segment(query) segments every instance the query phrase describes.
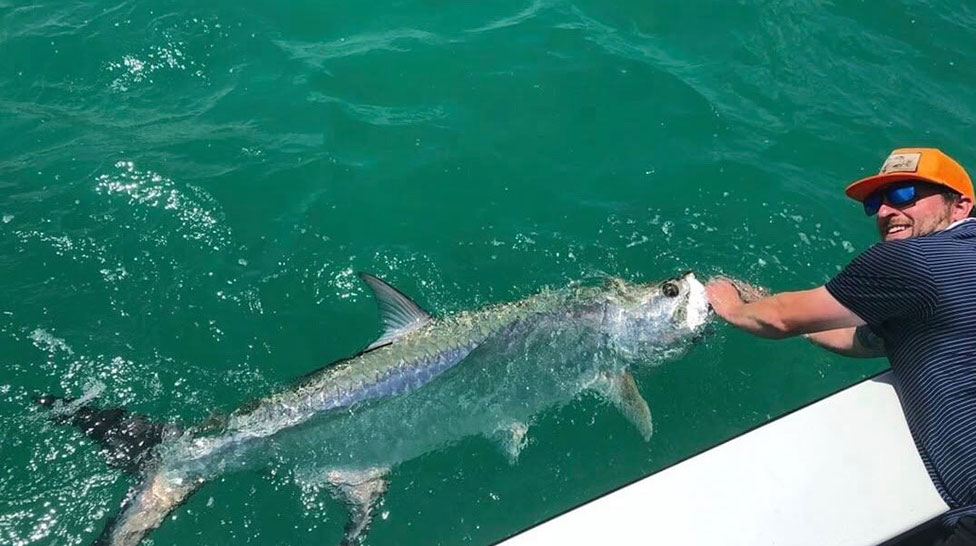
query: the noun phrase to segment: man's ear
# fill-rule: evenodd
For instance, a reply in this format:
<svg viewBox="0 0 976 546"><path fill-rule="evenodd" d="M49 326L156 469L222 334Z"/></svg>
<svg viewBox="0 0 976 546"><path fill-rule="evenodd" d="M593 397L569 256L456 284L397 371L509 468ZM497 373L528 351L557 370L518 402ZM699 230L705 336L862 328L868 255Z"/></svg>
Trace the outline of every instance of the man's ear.
<svg viewBox="0 0 976 546"><path fill-rule="evenodd" d="M953 202L951 212L953 221L957 221L969 217L974 207L973 199L968 196L961 195Z"/></svg>

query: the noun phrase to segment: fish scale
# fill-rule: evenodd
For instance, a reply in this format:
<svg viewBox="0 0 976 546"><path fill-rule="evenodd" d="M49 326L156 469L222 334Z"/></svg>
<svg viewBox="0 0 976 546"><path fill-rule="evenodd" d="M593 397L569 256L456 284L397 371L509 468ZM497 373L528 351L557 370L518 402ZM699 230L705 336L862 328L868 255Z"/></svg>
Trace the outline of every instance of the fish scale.
<svg viewBox="0 0 976 546"><path fill-rule="evenodd" d="M251 412L233 417L228 427L250 438L265 436L303 422L318 412L352 406L359 403L409 391L425 385L461 361L486 339L518 322L534 316L541 316L558 308L571 296L578 304L600 296L602 291L587 286L568 293L544 292L521 302L497 305L475 312L465 312L433 322L421 330L408 334L394 343L369 350L333 366L324 368L312 374L298 394L304 400L297 403L280 394L261 400ZM268 418L274 419L277 425L268 427ZM306 411L294 411L295 406Z"/></svg>

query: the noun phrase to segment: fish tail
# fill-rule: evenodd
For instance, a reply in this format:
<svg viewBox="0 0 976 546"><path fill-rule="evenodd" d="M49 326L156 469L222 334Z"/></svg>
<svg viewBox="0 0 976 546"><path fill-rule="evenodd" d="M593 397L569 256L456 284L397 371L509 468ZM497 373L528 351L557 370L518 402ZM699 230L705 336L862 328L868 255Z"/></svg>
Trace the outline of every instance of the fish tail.
<svg viewBox="0 0 976 546"><path fill-rule="evenodd" d="M119 513L109 520L93 546L137 546L149 533L160 525L177 507L181 505L204 483L204 479L192 479L173 476L159 469L147 475L140 485L130 491Z"/></svg>
<svg viewBox="0 0 976 546"><path fill-rule="evenodd" d="M154 459L155 447L171 434L176 432L176 427L151 421L142 415L131 414L123 408L99 408L86 398L75 399L44 395L34 399L37 404L51 409L48 418L54 423L74 426L100 446L110 465L142 477L141 483L129 491L120 511L108 521L100 535L95 540L92 546L135 546L202 485L203 480L186 477L164 472Z"/></svg>
<svg viewBox="0 0 976 546"><path fill-rule="evenodd" d="M52 395L35 396L35 402L52 410L47 417L53 422L76 427L86 436L98 444L110 465L135 474L150 461L154 447L175 428L163 423L153 422L144 416L130 413L122 408L100 408L92 404L90 400L57 397Z"/></svg>

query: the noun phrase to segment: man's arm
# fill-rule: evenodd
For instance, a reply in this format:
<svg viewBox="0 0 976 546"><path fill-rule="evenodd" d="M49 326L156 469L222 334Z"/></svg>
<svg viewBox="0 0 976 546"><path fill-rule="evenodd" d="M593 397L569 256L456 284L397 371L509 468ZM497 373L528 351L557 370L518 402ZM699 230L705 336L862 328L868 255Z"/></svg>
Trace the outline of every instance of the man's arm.
<svg viewBox="0 0 976 546"><path fill-rule="evenodd" d="M863 320L836 300L823 286L810 290L781 293L749 303L744 302L735 286L726 279L710 281L706 287L709 299L716 313L734 326L761 337L776 339L814 332L861 326L865 324Z"/></svg>
<svg viewBox="0 0 976 546"><path fill-rule="evenodd" d="M814 344L835 353L850 357L863 358L873 358L886 356L883 340L875 335L867 325L863 326L837 329L805 334L804 337Z"/></svg>

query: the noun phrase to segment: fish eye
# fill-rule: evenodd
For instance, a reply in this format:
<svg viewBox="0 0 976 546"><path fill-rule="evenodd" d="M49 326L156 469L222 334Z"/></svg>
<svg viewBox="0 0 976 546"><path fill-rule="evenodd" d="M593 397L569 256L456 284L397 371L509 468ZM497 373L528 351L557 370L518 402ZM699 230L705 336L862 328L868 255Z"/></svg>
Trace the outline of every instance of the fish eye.
<svg viewBox="0 0 976 546"><path fill-rule="evenodd" d="M680 291L678 286L674 282L665 282L662 286L662 292L666 297L671 298L678 296Z"/></svg>

